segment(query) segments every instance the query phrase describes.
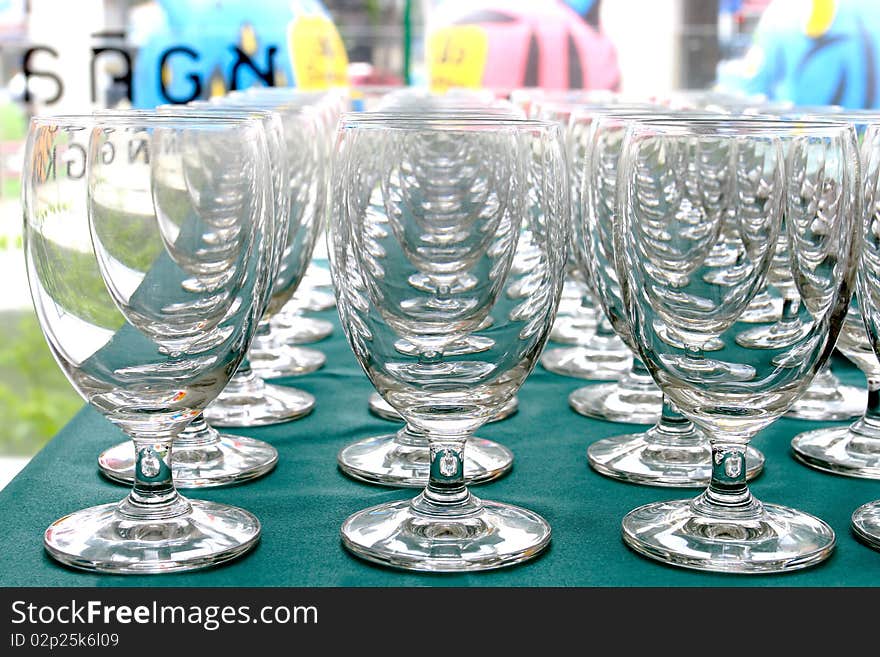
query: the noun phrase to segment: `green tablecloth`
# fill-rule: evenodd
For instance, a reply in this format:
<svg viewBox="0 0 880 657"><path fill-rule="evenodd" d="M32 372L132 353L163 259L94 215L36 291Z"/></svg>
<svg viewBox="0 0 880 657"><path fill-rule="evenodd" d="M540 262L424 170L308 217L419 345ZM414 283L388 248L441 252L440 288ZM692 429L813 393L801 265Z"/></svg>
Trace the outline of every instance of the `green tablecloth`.
<svg viewBox="0 0 880 657"><path fill-rule="evenodd" d="M347 515L367 506L411 496L415 493L358 483L342 475L335 466L336 451L353 440L394 430L395 425L371 416L366 403L372 390L337 327L334 336L314 346L327 353L327 366L315 373L287 381L317 396L317 409L305 419L271 427L235 431L270 441L281 454L276 470L260 480L230 488L186 492L196 497L239 505L257 514L263 524L262 542L248 556L221 567L192 573L155 576L103 576L70 570L54 563L42 550L42 532L56 518L81 508L122 498L126 490L101 478L95 464L99 451L124 438L122 434L89 408L82 410L0 494L0 586L112 586L135 585L192 586L706 586L865 586L880 585L880 554L858 542L849 531L850 514L857 506L880 497L880 482L832 476L796 464L788 450L794 433L823 425L783 418L761 433L753 443L767 454L766 469L752 489L763 500L794 506L827 520L838 534L838 546L830 559L817 567L784 575L739 576L707 574L670 567L637 556L621 543L619 521L627 511L646 502L690 496L692 492L638 486L614 481L594 473L586 464L585 449L593 440L639 428L583 418L569 409L566 395L585 382L548 373L539 366L520 391L520 412L510 419L484 427L478 434L507 444L516 455L514 470L503 479L474 489L479 496L529 507L547 517L554 531L550 550L532 562L496 571L462 575L415 574L374 566L349 555L339 543L338 527ZM864 386L864 377L843 359L835 359L835 372L848 383ZM318 315L336 321L335 310Z"/></svg>

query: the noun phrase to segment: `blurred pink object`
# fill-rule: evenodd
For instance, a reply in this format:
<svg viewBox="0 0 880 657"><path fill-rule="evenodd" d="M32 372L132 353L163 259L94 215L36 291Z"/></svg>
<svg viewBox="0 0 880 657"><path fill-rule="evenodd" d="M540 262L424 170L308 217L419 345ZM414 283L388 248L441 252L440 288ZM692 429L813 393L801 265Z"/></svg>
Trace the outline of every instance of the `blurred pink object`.
<svg viewBox="0 0 880 657"><path fill-rule="evenodd" d="M550 89L618 89L620 80L616 50L609 39L589 25L563 2L536 2L532 0L513 0L489 2L449 0L438 7L431 19L432 28L473 25L483 28L488 38L488 48L482 83L484 87L498 88L539 87Z"/></svg>

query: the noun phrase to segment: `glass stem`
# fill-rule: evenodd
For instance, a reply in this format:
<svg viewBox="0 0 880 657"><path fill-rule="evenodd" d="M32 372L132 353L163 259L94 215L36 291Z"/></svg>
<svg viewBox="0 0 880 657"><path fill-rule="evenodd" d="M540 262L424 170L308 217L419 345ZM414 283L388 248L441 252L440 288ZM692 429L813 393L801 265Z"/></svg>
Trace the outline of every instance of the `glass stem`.
<svg viewBox="0 0 880 657"><path fill-rule="evenodd" d="M662 397L662 406L660 419L655 428L655 432L652 433L652 437L663 438L667 440L671 439L677 442L697 443L700 435L695 432L693 423L682 415L671 403L665 393Z"/></svg>
<svg viewBox="0 0 880 657"><path fill-rule="evenodd" d="M705 501L708 508L716 510L746 510L757 504L751 495L746 480L746 473L745 454L747 441L717 441L712 441L712 471L710 484L706 492L701 496Z"/></svg>
<svg viewBox="0 0 880 657"><path fill-rule="evenodd" d="M605 312L599 312L599 319L595 331L596 335L604 337L614 337L615 335L613 328L604 313Z"/></svg>
<svg viewBox="0 0 880 657"><path fill-rule="evenodd" d="M851 425L850 430L854 433L863 436L873 438L880 437L880 378L869 376L867 377L868 397L866 409L862 417L857 420Z"/></svg>
<svg viewBox="0 0 880 657"><path fill-rule="evenodd" d="M426 434L407 422L405 426L396 433L395 440L397 444L409 447L420 447L424 448L428 447L428 440Z"/></svg>
<svg viewBox="0 0 880 657"><path fill-rule="evenodd" d="M786 296L783 298L783 302L779 324L782 326L789 326L796 325L799 321L799 312L800 300L797 296L793 297Z"/></svg>
<svg viewBox="0 0 880 657"><path fill-rule="evenodd" d="M270 335L271 328L268 320L263 319L258 324L252 341L251 348L257 347L263 349L270 349L273 345L272 339Z"/></svg>
<svg viewBox="0 0 880 657"><path fill-rule="evenodd" d="M190 511L189 503L177 493L173 483L171 465L173 437L144 438L139 436L133 438L135 449L135 472L133 488L127 497L119 504L118 509L121 513L135 519L151 519L172 517Z"/></svg>
<svg viewBox="0 0 880 657"><path fill-rule="evenodd" d="M220 441L219 433L205 421L203 413L200 412L193 420L174 440L174 446L179 449L181 448L190 449L200 448L215 444Z"/></svg>
<svg viewBox="0 0 880 657"><path fill-rule="evenodd" d="M641 358L637 357L634 357L631 369L631 375L638 377L649 377L650 379L650 374Z"/></svg>
<svg viewBox="0 0 880 657"><path fill-rule="evenodd" d="M469 494L464 481L464 452L466 436L451 438L445 436L441 439L429 438L430 466L429 480L423 496L433 504L446 506L459 504L467 499Z"/></svg>

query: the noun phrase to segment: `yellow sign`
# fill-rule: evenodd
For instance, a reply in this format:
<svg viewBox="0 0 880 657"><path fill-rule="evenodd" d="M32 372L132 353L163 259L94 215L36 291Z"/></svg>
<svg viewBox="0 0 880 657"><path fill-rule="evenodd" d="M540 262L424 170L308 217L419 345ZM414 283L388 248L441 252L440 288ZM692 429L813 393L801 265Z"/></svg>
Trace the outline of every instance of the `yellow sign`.
<svg viewBox="0 0 880 657"><path fill-rule="evenodd" d="M346 50L339 34L332 22L327 17L316 15L298 17L289 25L288 32L289 50L297 87L304 90L322 90L338 86L348 85L347 74L348 61Z"/></svg>
<svg viewBox="0 0 880 657"><path fill-rule="evenodd" d="M837 3L835 0L813 0L811 13L806 26L805 33L811 38L817 38L825 34L828 30L833 22L836 13Z"/></svg>
<svg viewBox="0 0 880 657"><path fill-rule="evenodd" d="M462 25L442 28L433 32L428 41L427 53L428 73L431 89L438 92L444 92L452 87L477 88L481 87L488 54L488 36L483 28L473 25Z"/></svg>

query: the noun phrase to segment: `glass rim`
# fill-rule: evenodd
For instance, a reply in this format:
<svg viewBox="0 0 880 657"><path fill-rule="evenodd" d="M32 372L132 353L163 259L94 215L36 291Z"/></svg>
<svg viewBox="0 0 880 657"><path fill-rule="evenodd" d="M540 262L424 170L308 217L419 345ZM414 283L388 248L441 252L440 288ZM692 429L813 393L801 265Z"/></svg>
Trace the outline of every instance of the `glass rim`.
<svg viewBox="0 0 880 657"><path fill-rule="evenodd" d="M196 115L201 112L208 116L213 116L215 113L220 114L240 116L245 118L254 115L265 117L270 117L278 116L280 119L280 113L274 110L261 108L252 108L209 104L201 105L174 105L168 104L158 106L153 110L130 110L134 112L150 112L154 111L160 114L177 115L186 116Z"/></svg>
<svg viewBox="0 0 880 657"><path fill-rule="evenodd" d="M349 129L354 128L398 130L411 129L440 130L454 130L458 128L478 127L483 128L540 129L561 128L559 122L534 119L520 118L513 113L492 115L473 113L411 113L407 114L395 113L365 113L349 112L342 115L339 122L339 129Z"/></svg>
<svg viewBox="0 0 880 657"><path fill-rule="evenodd" d="M256 116L207 116L203 115L162 113L151 110L106 110L88 114L42 114L31 117L29 125L67 125L73 127L107 127L107 124L172 124L176 123L202 125L209 128L212 123L218 123L224 126L246 125L257 125L260 119Z"/></svg>
<svg viewBox="0 0 880 657"><path fill-rule="evenodd" d="M243 95L234 97L226 96L214 99L200 100L195 102L203 103L207 106L222 108L227 107L232 108L251 109L255 111L271 111L281 114L304 114L310 111L321 111L322 107L315 103L303 103L297 100L287 100L280 98L275 99L268 96L261 97L257 95L251 96Z"/></svg>
<svg viewBox="0 0 880 657"><path fill-rule="evenodd" d="M714 134L725 135L748 134L773 135L774 131L779 136L799 131L808 131L812 134L837 133L853 129L852 125L846 121L813 119L805 120L742 116L736 117L702 117L696 116L671 118L635 117L628 121L628 128L633 130L652 128L673 134ZM625 117L606 117L612 119Z"/></svg>
<svg viewBox="0 0 880 657"><path fill-rule="evenodd" d="M616 107L612 105L606 105L595 107L582 107L573 112L571 117L573 121L589 117L594 121L609 119L625 119L630 117L642 119L674 120L705 119L711 118L721 120L736 118L724 113L711 110L684 108L679 109L660 106L626 106Z"/></svg>
<svg viewBox="0 0 880 657"><path fill-rule="evenodd" d="M571 102L567 101L551 100L543 102L538 98L534 104L539 111L544 110L556 110L569 111L572 115L588 113L592 111L609 111L618 108L622 111L625 110L636 111L642 109L648 110L653 108L662 110L663 106L652 103L647 101L643 103L635 102L620 102L616 103L612 102Z"/></svg>
<svg viewBox="0 0 880 657"><path fill-rule="evenodd" d="M880 109L863 109L857 110L843 109L838 111L831 110L826 113L814 110L810 111L805 111L801 116L808 121L817 119L819 117L828 117L828 120L838 122L851 124L868 125L880 123Z"/></svg>

